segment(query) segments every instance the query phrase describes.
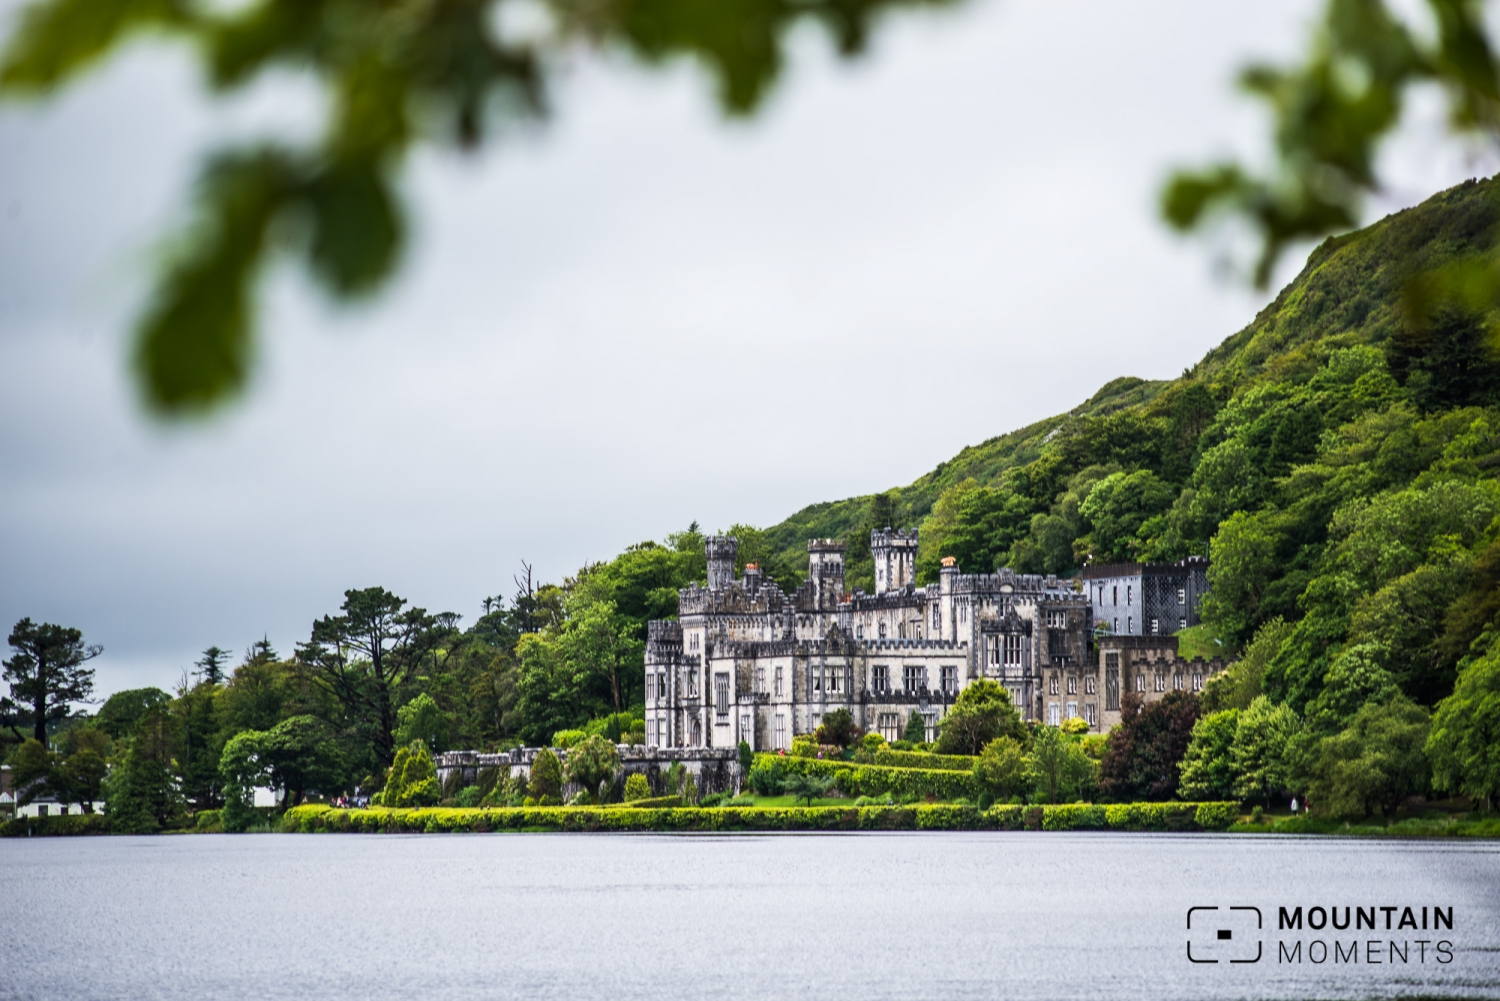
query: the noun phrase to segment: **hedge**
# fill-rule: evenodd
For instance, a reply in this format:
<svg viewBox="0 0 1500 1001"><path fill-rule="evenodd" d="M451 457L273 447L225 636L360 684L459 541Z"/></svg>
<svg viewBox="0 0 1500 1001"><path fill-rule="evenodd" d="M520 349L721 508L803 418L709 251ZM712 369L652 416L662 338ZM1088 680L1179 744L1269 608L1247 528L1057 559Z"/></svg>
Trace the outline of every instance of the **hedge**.
<svg viewBox="0 0 1500 1001"><path fill-rule="evenodd" d="M0 823L0 837L59 836L92 835L110 833L110 822L108 816L98 813L37 817L19 817Z"/></svg>
<svg viewBox="0 0 1500 1001"><path fill-rule="evenodd" d="M1082 804L1025 807L1006 804L988 809L954 804L858 807L610 808L576 807L359 809L341 810L318 804L295 807L282 818L283 832L409 833L480 832L528 830L584 832L637 831L672 832L862 830L1073 830L1087 829L1174 830L1223 829L1197 826L1196 816L1217 824L1238 806L1230 803L1145 804L1110 807Z"/></svg>
<svg viewBox="0 0 1500 1001"><path fill-rule="evenodd" d="M939 800L968 799L977 797L970 772L947 771L921 768L908 768L860 764L838 760L789 757L773 759L784 763L788 772L801 772L833 777L841 791L852 797L892 794L903 796L931 797Z"/></svg>
<svg viewBox="0 0 1500 1001"><path fill-rule="evenodd" d="M944 755L924 752L902 751L886 748L878 751L875 756L875 764L880 766L912 768L930 770L970 772L978 758L973 756L955 755Z"/></svg>

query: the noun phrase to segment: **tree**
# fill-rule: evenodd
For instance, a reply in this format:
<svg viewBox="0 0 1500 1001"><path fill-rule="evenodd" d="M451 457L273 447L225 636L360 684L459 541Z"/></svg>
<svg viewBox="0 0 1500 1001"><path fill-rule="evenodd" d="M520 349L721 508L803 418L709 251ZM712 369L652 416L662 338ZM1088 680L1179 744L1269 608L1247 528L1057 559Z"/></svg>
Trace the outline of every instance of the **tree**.
<svg viewBox="0 0 1500 1001"><path fill-rule="evenodd" d="M401 689L422 663L454 630L438 618L379 587L346 591L340 617L326 616L314 623L310 640L298 647L298 660L310 669L314 678L341 704L354 722L366 731L379 764L394 763L396 712Z"/></svg>
<svg viewBox="0 0 1500 1001"><path fill-rule="evenodd" d="M798 800L805 800L810 808L813 800L825 796L834 785L834 777L817 775L805 772L793 771L786 775L782 782L782 791L793 798L794 802Z"/></svg>
<svg viewBox="0 0 1500 1001"><path fill-rule="evenodd" d="M1231 709L1245 709L1258 696L1262 694L1263 680L1267 666L1291 632L1292 627L1283 618L1277 617L1259 627L1251 642L1227 670L1212 676L1205 685L1201 697L1205 711L1215 712Z"/></svg>
<svg viewBox="0 0 1500 1001"><path fill-rule="evenodd" d="M1100 764L1100 792L1117 801L1172 799L1177 795L1180 763L1188 748L1200 709L1197 696L1173 690L1156 702L1145 704L1135 692L1124 693L1121 702L1122 723L1110 732L1106 752Z"/></svg>
<svg viewBox="0 0 1500 1001"><path fill-rule="evenodd" d="M200 669L199 673L205 682L213 686L218 686L222 684L224 679L224 665L228 662L229 652L216 646L211 646L204 650L202 655L194 665Z"/></svg>
<svg viewBox="0 0 1500 1001"><path fill-rule="evenodd" d="M94 720L94 724L112 739L117 741L128 738L151 710L170 706L172 696L158 688L149 688L123 690L112 695L106 700Z"/></svg>
<svg viewBox="0 0 1500 1001"><path fill-rule="evenodd" d="M397 710L397 727L394 737L398 744L406 745L415 740L422 740L434 753L447 749L446 735L448 728L448 720L431 696L424 692Z"/></svg>
<svg viewBox="0 0 1500 1001"><path fill-rule="evenodd" d="M1426 748L1432 763L1434 784L1439 790L1466 795L1483 801L1487 810L1493 808L1500 791L1500 647L1491 642L1487 651L1461 668L1454 692L1438 704Z"/></svg>
<svg viewBox="0 0 1500 1001"><path fill-rule="evenodd" d="M1353 646L1345 650L1335 659L1326 676L1320 694L1306 707L1306 723L1326 735L1341 731L1363 706L1369 703L1386 703L1399 694L1400 690L1391 674L1379 664L1386 650L1378 644L1366 643Z"/></svg>
<svg viewBox="0 0 1500 1001"><path fill-rule="evenodd" d="M259 757L262 732L247 730L233 736L225 745L219 761L219 771L224 805L221 811L221 825L226 832L240 832L248 829L257 818L253 808L253 789L266 779L264 766Z"/></svg>
<svg viewBox="0 0 1500 1001"><path fill-rule="evenodd" d="M270 730L258 736L256 752L271 786L284 790L284 808L300 804L309 790L331 793L343 786L344 764L341 752L325 724L314 717L303 715L283 720ZM430 755L426 765L432 765ZM413 779L404 779L409 784Z"/></svg>
<svg viewBox="0 0 1500 1001"><path fill-rule="evenodd" d="M926 742L926 722L923 716L916 710L912 710L909 714L903 734L905 740L913 744L921 744Z"/></svg>
<svg viewBox="0 0 1500 1001"><path fill-rule="evenodd" d="M540 805L552 805L560 802L563 779L561 766L557 757L551 750L544 748L538 752L531 765L528 793Z"/></svg>
<svg viewBox="0 0 1500 1001"><path fill-rule="evenodd" d="M1288 747L1301 728L1301 723L1294 710L1283 704L1275 704L1263 695L1256 698L1240 715L1236 729L1232 753L1232 765L1238 776L1235 791L1241 800L1270 802L1271 798L1287 789L1290 779Z"/></svg>
<svg viewBox="0 0 1500 1001"><path fill-rule="evenodd" d="M1232 752L1240 714L1240 709L1231 708L1201 716L1193 726L1192 738L1180 766L1179 794L1184 798L1191 800L1227 800L1234 797L1237 777L1234 767Z"/></svg>
<svg viewBox="0 0 1500 1001"><path fill-rule="evenodd" d="M1346 730L1321 740L1308 793L1320 810L1336 815L1358 813L1366 816L1378 810L1390 814L1404 799L1430 790L1432 770L1424 750L1431 724L1428 712L1399 693L1385 704L1367 703L1359 708Z"/></svg>
<svg viewBox="0 0 1500 1001"><path fill-rule="evenodd" d="M33 738L27 738L7 760L11 769L11 782L16 795L16 807L24 807L51 791L51 780L55 766L55 756L41 743Z"/></svg>
<svg viewBox="0 0 1500 1001"><path fill-rule="evenodd" d="M1024 737L1025 731L1018 712L1013 705L1008 690L991 679L981 678L975 680L960 693L948 713L941 722L937 748L938 753L978 755L986 744L1001 736Z"/></svg>
<svg viewBox="0 0 1500 1001"><path fill-rule="evenodd" d="M848 709L840 707L826 714L815 733L815 739L820 744L846 748L857 741L863 736L863 732L855 723Z"/></svg>
<svg viewBox="0 0 1500 1001"><path fill-rule="evenodd" d="M1006 800L1022 794L1028 785L1028 764L1024 748L1017 740L1011 737L999 737L987 744L972 769L973 780L983 796L992 801L997 799Z"/></svg>
<svg viewBox="0 0 1500 1001"><path fill-rule="evenodd" d="M754 753L749 743L743 739L738 743L737 752L737 757L740 768L740 775L743 777L749 774L754 762Z"/></svg>
<svg viewBox="0 0 1500 1001"><path fill-rule="evenodd" d="M1032 750L1027 759L1027 772L1037 797L1048 803L1066 802L1075 799L1083 785L1092 777L1095 766L1076 741L1068 738L1058 727L1042 726L1035 733L1032 743Z"/></svg>
<svg viewBox="0 0 1500 1001"><path fill-rule="evenodd" d="M30 718L33 739L45 746L48 741L48 724L66 718L72 703L88 701L93 691L94 670L83 665L103 652L100 645L84 645L81 630L48 623L36 624L24 617L16 624L7 640L14 654L3 662L4 670L0 678L9 683L10 693L0 707L21 710Z"/></svg>
<svg viewBox="0 0 1500 1001"><path fill-rule="evenodd" d="M565 772L569 780L578 784L591 801L598 804L604 803L620 767L618 750L614 744L599 735L591 735L579 743L568 749Z"/></svg>
<svg viewBox="0 0 1500 1001"><path fill-rule="evenodd" d="M1078 509L1091 525L1096 560L1104 563L1117 562L1138 558L1147 540L1141 536L1142 527L1151 519L1164 514L1171 507L1177 492L1147 468L1130 473L1117 472L1097 482Z"/></svg>
<svg viewBox="0 0 1500 1001"><path fill-rule="evenodd" d="M174 824L181 814L182 801L173 767L176 755L176 734L170 716L170 706L157 704L147 709L123 744L124 749L103 784L106 807L114 830L129 833L153 833Z"/></svg>

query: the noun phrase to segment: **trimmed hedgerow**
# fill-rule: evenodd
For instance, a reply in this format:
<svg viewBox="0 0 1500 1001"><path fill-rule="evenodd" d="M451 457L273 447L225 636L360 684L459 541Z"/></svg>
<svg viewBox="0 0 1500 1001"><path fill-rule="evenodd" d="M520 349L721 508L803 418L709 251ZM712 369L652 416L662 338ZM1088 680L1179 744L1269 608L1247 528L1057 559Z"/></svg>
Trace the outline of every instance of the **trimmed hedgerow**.
<svg viewBox="0 0 1500 1001"><path fill-rule="evenodd" d="M1063 804L1043 808L1042 830L1095 830L1107 828L1106 807L1088 804Z"/></svg>
<svg viewBox="0 0 1500 1001"><path fill-rule="evenodd" d="M960 804L920 804L912 806L819 807L653 808L535 807L487 809L439 808L336 810L320 804L295 807L284 816L281 829L291 832L414 833L517 831L568 831L579 832L644 831L672 832L862 830L1066 830L1115 828L1199 830L1193 819L1201 809L1206 820L1219 823L1230 804L1130 804L1145 809L1134 815L1146 827L1114 822L1122 817L1116 808L1082 804L1025 807L1008 805L984 809ZM1169 828L1170 818L1187 817L1187 827ZM1155 809L1166 806L1176 808L1173 812Z"/></svg>
<svg viewBox="0 0 1500 1001"><path fill-rule="evenodd" d="M880 766L963 772L970 772L978 758L964 755L944 755L925 752L905 751L882 749L875 753L875 764Z"/></svg>
<svg viewBox="0 0 1500 1001"><path fill-rule="evenodd" d="M93 835L109 833L111 829L110 818L103 814L92 813L39 817L21 817L0 823L0 837L55 836Z"/></svg>
<svg viewBox="0 0 1500 1001"><path fill-rule="evenodd" d="M1206 802L1198 804L1194 817L1197 828L1208 831L1223 831L1239 820L1239 804L1227 802Z"/></svg>
<svg viewBox="0 0 1500 1001"><path fill-rule="evenodd" d="M941 800L967 799L975 796L974 782L969 772L867 765L837 760L786 757L773 759L785 765L787 773L797 772L832 777L841 791L851 797L891 794Z"/></svg>

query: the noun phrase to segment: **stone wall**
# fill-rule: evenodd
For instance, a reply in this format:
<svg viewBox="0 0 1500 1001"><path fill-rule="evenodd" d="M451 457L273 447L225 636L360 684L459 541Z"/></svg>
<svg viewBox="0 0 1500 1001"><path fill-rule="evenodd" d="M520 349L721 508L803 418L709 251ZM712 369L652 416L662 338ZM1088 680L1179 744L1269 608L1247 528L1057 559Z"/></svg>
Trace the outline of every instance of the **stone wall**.
<svg viewBox="0 0 1500 1001"><path fill-rule="evenodd" d="M635 745L618 745L623 775L642 774L648 778L654 795L667 795L666 773L674 762L681 762L693 778L701 795L719 792L738 793L743 778L735 748L660 748ZM445 788L454 771L461 772L460 787L476 784L480 770L492 768L501 769L505 775L529 778L531 766L541 748L518 748L507 752L447 751L434 756L440 784ZM578 791L576 784L568 783L564 787L564 799L569 798ZM565 765L567 751L554 748L554 752Z"/></svg>

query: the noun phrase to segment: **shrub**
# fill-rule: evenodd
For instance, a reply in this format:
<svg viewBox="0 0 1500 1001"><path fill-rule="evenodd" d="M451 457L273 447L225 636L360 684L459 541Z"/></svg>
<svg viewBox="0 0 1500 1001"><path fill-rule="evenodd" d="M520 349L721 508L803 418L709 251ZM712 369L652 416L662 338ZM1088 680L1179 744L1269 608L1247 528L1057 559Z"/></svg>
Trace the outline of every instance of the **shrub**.
<svg viewBox="0 0 1500 1001"><path fill-rule="evenodd" d="M835 783L835 776L814 774L804 771L799 771L788 775L783 784L784 791L796 799L805 799L810 807L813 799L824 797Z"/></svg>
<svg viewBox="0 0 1500 1001"><path fill-rule="evenodd" d="M746 782L747 786L756 794L764 796L776 796L781 795L787 771L786 760L778 756L761 755L755 760L750 769Z"/></svg>
<svg viewBox="0 0 1500 1001"><path fill-rule="evenodd" d="M768 756L758 756L757 769L766 760L782 762L788 776L797 773L808 773L832 777L842 791L849 796L893 794L902 798L949 800L974 797L975 793L971 773L953 771L864 765L855 762L831 761L790 757L772 759Z"/></svg>
<svg viewBox="0 0 1500 1001"><path fill-rule="evenodd" d="M553 747L565 750L586 739L589 735L586 731L579 729L570 729L554 732L551 743Z"/></svg>
<svg viewBox="0 0 1500 1001"><path fill-rule="evenodd" d="M1218 831L1225 830L1238 820L1238 804L1229 802L1209 802L1198 804L1193 818L1200 829L1208 831Z"/></svg>
<svg viewBox="0 0 1500 1001"><path fill-rule="evenodd" d="M1047 830L1064 830L1105 829L1108 825L1105 807L1087 804L1066 804L1050 807L1044 811L1042 829Z"/></svg>
<svg viewBox="0 0 1500 1001"><path fill-rule="evenodd" d="M195 828L198 832L209 833L217 833L223 830L220 811L215 809L197 810L195 817Z"/></svg>
<svg viewBox="0 0 1500 1001"><path fill-rule="evenodd" d="M668 796L645 798L633 801L627 801L627 806L637 809L648 809L664 807L677 807L682 805L681 796Z"/></svg>
<svg viewBox="0 0 1500 1001"><path fill-rule="evenodd" d="M620 766L620 761L617 746L602 736L591 735L573 746L568 752L565 771L569 780L576 783L592 798L601 803L605 801L608 791Z"/></svg>
<svg viewBox="0 0 1500 1001"><path fill-rule="evenodd" d="M998 737L1007 735L1020 739L1024 736L1024 727L1010 697L1008 690L993 680L982 678L973 682L960 693L948 713L941 722L937 750L945 754L963 753L978 754L983 747Z"/></svg>
<svg viewBox="0 0 1500 1001"><path fill-rule="evenodd" d="M479 787L475 785L462 788L455 798L455 805L462 808L473 808L478 806L482 797Z"/></svg>
<svg viewBox="0 0 1500 1001"><path fill-rule="evenodd" d="M903 733L903 738L913 744L923 744L926 740L926 721L918 711L912 710L909 714Z"/></svg>
<svg viewBox="0 0 1500 1001"><path fill-rule="evenodd" d="M978 758L974 756L962 755L945 755L919 751L906 751L883 748L876 752L871 763L883 766L966 772L971 771Z"/></svg>
<svg viewBox="0 0 1500 1001"><path fill-rule="evenodd" d="M384 790L372 797L372 802L381 806L401 808L436 804L440 798L435 766L431 754L423 741L417 740L397 751L394 762L389 770Z"/></svg>
<svg viewBox="0 0 1500 1001"><path fill-rule="evenodd" d="M1007 799L1023 792L1027 784L1027 758L1019 743L1010 737L1001 737L991 742L971 767L975 787L981 796L987 796L991 799Z"/></svg>
<svg viewBox="0 0 1500 1001"><path fill-rule="evenodd" d="M856 725L850 712L845 708L837 708L826 715L815 733L815 741L821 745L833 745L841 750L858 741L862 734L860 728Z"/></svg>
<svg viewBox="0 0 1500 1001"><path fill-rule="evenodd" d="M540 802L549 799L555 799L560 796L562 785L562 772L560 763L557 757L551 750L543 749L536 756L531 767L528 791L530 797Z"/></svg>
<svg viewBox="0 0 1500 1001"><path fill-rule="evenodd" d="M637 773L627 776L624 788L624 801L633 802L650 798L651 790L649 782L644 774Z"/></svg>
<svg viewBox="0 0 1500 1001"><path fill-rule="evenodd" d="M813 758L817 756L818 744L811 735L802 735L794 738L791 750L791 756L802 758Z"/></svg>

